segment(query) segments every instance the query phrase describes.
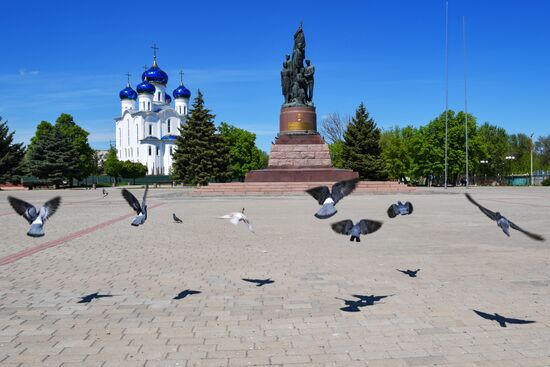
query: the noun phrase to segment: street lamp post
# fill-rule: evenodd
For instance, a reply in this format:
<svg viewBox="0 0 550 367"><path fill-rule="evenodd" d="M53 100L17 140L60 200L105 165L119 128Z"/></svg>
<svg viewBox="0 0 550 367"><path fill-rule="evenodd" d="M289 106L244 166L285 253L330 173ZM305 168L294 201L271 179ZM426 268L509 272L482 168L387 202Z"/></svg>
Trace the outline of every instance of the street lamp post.
<svg viewBox="0 0 550 367"><path fill-rule="evenodd" d="M512 163L512 160L515 160L515 156L511 155L507 156L504 158L509 161L509 175L512 176L512 171L511 167Z"/></svg>
<svg viewBox="0 0 550 367"><path fill-rule="evenodd" d="M481 160L480 163L483 164L484 177L484 181L486 185L487 177L487 170L486 165L488 164L488 160Z"/></svg>

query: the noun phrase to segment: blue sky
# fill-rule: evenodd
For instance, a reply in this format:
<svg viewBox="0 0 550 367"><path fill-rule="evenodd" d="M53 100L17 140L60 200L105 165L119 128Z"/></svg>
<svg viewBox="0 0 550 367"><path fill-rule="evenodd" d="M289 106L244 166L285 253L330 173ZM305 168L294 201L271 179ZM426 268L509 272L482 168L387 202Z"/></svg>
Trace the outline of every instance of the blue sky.
<svg viewBox="0 0 550 367"><path fill-rule="evenodd" d="M127 71L133 74L131 81L135 89L144 66L152 63L152 43L158 44L158 65L169 74L168 90L172 91L179 83L179 70L183 68L185 85L196 95L197 88L203 90L207 107L217 114L216 123L224 121L256 133L258 145L267 151L278 130L279 109L282 102L279 74L284 55L291 52L294 32L302 18L307 42L306 54L316 68L315 92L318 120L329 113L351 114L362 100L381 128L407 124L424 125L444 110L444 29L445 0L281 1L194 1L148 1L11 1L3 3L2 37L4 46L0 72L0 114L16 132L16 140L28 142L40 120L54 121L60 113L71 113L78 123L91 133L90 142L94 148L106 148L114 137L114 119L120 112L118 93L125 85ZM458 111L464 106L462 16L466 17L468 40L468 109L480 122L489 121L513 132L533 133L537 136L550 134L550 120L545 107L550 103L550 0L449 0L449 107Z"/></svg>

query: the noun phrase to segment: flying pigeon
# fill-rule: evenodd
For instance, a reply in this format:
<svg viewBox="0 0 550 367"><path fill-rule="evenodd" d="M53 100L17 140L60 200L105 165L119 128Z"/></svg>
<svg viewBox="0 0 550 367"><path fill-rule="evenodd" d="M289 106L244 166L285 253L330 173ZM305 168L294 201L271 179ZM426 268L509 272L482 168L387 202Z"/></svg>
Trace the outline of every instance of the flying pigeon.
<svg viewBox="0 0 550 367"><path fill-rule="evenodd" d="M494 315L479 311L475 310L472 310L481 317L485 319L494 321L498 322L501 327L507 327L506 323L513 324L525 324L534 323L537 321L527 320L515 319L511 318L507 318L496 313Z"/></svg>
<svg viewBox="0 0 550 367"><path fill-rule="evenodd" d="M349 220L345 220L331 224L331 226L334 232L345 235L350 235L350 241L360 242L360 235L363 234L364 235L372 233L376 231L381 227L383 223L378 221L363 219L354 225L352 220L347 219Z"/></svg>
<svg viewBox="0 0 550 367"><path fill-rule="evenodd" d="M104 198L109 194L103 187L102 192L103 198Z"/></svg>
<svg viewBox="0 0 550 367"><path fill-rule="evenodd" d="M173 219L175 223L182 223L182 220L181 219L177 217L175 213L173 213Z"/></svg>
<svg viewBox="0 0 550 367"><path fill-rule="evenodd" d="M58 196L48 201L38 210L32 205L24 201L8 195L8 200L15 211L26 219L31 226L27 234L28 236L35 237L39 237L44 236L43 226L45 221L55 213L59 206L62 198Z"/></svg>
<svg viewBox="0 0 550 367"><path fill-rule="evenodd" d="M122 189L121 193L124 198L128 203L134 210L138 215L134 218L131 224L133 226L138 226L144 224L147 218L147 211L146 198L148 191L148 185L146 185L141 206L135 196L126 189Z"/></svg>
<svg viewBox="0 0 550 367"><path fill-rule="evenodd" d="M339 181L332 186L332 190L331 192L327 186L319 186L305 191L316 199L321 207L314 217L321 219L325 219L330 217L337 213L335 206L340 200L354 191L360 179L356 178L351 180Z"/></svg>
<svg viewBox="0 0 550 367"><path fill-rule="evenodd" d="M484 207L478 203L467 193L465 195L469 201L475 205L487 216L491 219L497 222L497 224L507 236L511 236L509 232L510 227L523 233L529 237L535 240L541 241L545 241L544 237L540 235L526 231L502 215L498 212L494 212Z"/></svg>
<svg viewBox="0 0 550 367"><path fill-rule="evenodd" d="M187 289L183 291L182 291L172 299L177 300L178 300L186 298L188 296L201 293L201 291L198 291Z"/></svg>
<svg viewBox="0 0 550 367"><path fill-rule="evenodd" d="M398 201L397 204L393 204L388 208L387 213L390 218L394 218L398 215L408 215L412 214L413 210L413 207L411 203L407 201L407 202L403 203L400 201Z"/></svg>
<svg viewBox="0 0 550 367"><path fill-rule="evenodd" d="M241 222L247 224L249 231L254 232L251 224L247 217L244 214L245 208L244 208L239 212L233 212L223 216L219 217L219 219L229 219L231 224L237 225Z"/></svg>

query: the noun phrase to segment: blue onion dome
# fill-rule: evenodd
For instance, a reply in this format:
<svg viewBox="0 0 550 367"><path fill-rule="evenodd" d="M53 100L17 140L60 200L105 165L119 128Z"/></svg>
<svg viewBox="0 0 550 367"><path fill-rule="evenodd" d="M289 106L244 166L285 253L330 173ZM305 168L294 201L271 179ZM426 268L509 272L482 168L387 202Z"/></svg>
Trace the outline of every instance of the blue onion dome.
<svg viewBox="0 0 550 367"><path fill-rule="evenodd" d="M128 85L127 87L120 91L119 96L121 100L127 99L136 100L137 98L137 93Z"/></svg>
<svg viewBox="0 0 550 367"><path fill-rule="evenodd" d="M152 66L147 70L143 72L142 76L142 80L145 80L147 77L147 80L161 84L167 84L168 80L168 75L162 70L157 66L156 57L155 59Z"/></svg>
<svg viewBox="0 0 550 367"><path fill-rule="evenodd" d="M155 86L148 82L147 77L142 83L138 84L137 88L137 93L140 94L154 94L156 90Z"/></svg>
<svg viewBox="0 0 550 367"><path fill-rule="evenodd" d="M165 93L165 98L166 104L167 104L171 103L172 99L171 96L167 93Z"/></svg>
<svg viewBox="0 0 550 367"><path fill-rule="evenodd" d="M183 84L179 84L181 85L173 91L173 94L174 98L178 99L179 98L190 98L191 94L191 93Z"/></svg>

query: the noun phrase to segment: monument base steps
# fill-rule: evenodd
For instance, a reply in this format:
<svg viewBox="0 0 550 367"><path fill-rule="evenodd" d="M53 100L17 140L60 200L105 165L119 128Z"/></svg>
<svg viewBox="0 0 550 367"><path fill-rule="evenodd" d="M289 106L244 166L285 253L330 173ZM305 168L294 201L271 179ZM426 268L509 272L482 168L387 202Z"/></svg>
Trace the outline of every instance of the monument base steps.
<svg viewBox="0 0 550 367"><path fill-rule="evenodd" d="M334 180L330 182L243 182L221 183L214 183L194 189L190 193L191 196L278 196L301 195L306 195L305 190L318 186L325 185L330 187L334 184ZM395 181L360 181L353 194L377 194L406 193L413 192L414 188L399 183Z"/></svg>

